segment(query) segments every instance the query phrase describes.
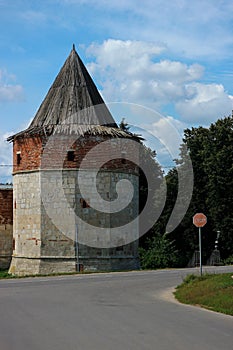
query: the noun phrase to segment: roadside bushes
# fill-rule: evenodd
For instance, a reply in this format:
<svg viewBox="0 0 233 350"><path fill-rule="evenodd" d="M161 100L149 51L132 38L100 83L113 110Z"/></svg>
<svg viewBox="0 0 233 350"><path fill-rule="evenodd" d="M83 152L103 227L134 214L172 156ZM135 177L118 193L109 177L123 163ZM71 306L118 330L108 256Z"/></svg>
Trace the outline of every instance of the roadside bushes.
<svg viewBox="0 0 233 350"><path fill-rule="evenodd" d="M179 259L178 256L178 251L175 249L174 242L171 242L167 236L167 234L162 235L156 234L152 239L148 239L147 244L147 248L139 248L140 261L142 269L154 269L158 268L177 267Z"/></svg>

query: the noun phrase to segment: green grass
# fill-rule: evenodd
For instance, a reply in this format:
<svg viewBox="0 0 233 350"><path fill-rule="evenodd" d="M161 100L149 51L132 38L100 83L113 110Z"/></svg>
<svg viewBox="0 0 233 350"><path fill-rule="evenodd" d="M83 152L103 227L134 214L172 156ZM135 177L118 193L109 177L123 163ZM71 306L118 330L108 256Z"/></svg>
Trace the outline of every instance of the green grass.
<svg viewBox="0 0 233 350"><path fill-rule="evenodd" d="M10 278L14 278L13 277L10 273L9 275L7 270L0 270L0 279Z"/></svg>
<svg viewBox="0 0 233 350"><path fill-rule="evenodd" d="M197 305L208 309L226 314L233 316L233 282L232 273L228 273L226 274L207 274L202 276L190 275L185 278L182 284L177 287L175 293L175 297L181 302L187 304Z"/></svg>

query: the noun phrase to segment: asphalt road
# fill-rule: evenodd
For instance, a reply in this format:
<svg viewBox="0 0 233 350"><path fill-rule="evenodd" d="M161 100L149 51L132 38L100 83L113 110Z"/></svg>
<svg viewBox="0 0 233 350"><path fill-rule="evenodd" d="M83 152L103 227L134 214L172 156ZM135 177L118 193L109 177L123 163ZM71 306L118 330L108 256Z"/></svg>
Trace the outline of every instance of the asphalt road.
<svg viewBox="0 0 233 350"><path fill-rule="evenodd" d="M183 277L192 270L188 269L176 270L141 272L134 272L41 278L32 278L0 281L0 350L117 350L142 350L146 349L167 350L233 350L233 317L223 315L194 307L182 305L174 301L171 295L171 289L182 281ZM210 270L218 272L222 268L214 268ZM233 271L233 267L229 267L228 271Z"/></svg>

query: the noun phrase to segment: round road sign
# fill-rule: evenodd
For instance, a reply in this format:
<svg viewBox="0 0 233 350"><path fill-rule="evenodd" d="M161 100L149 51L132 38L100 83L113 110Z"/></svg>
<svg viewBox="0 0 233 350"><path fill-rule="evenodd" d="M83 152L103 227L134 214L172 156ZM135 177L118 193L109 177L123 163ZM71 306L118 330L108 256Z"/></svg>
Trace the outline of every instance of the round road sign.
<svg viewBox="0 0 233 350"><path fill-rule="evenodd" d="M202 213L198 213L194 215L193 218L193 224L197 227L201 227L205 226L205 225L207 222L207 217Z"/></svg>

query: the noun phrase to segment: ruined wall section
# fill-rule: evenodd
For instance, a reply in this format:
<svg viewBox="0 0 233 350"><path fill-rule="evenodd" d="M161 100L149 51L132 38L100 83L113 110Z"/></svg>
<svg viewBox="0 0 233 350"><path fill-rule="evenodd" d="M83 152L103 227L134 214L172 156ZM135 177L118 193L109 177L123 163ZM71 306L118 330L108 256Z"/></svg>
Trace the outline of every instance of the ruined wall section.
<svg viewBox="0 0 233 350"><path fill-rule="evenodd" d="M13 189L4 187L5 186L0 186L0 269L8 269L10 264L13 246Z"/></svg>

